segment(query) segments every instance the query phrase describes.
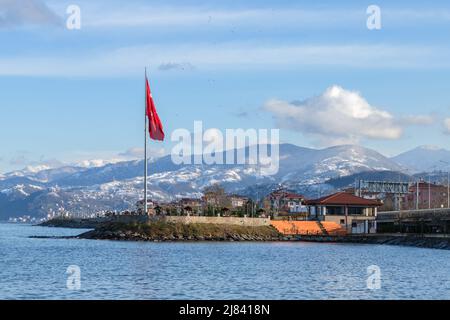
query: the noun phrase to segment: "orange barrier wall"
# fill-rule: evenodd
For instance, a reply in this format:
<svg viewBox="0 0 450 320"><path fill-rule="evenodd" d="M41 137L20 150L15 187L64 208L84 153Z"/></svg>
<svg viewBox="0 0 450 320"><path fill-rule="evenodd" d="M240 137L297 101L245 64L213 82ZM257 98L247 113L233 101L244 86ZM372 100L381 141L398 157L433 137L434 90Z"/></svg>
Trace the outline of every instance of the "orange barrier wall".
<svg viewBox="0 0 450 320"><path fill-rule="evenodd" d="M275 227L280 233L288 235L322 235L324 234L317 221L280 221L272 220L271 225ZM345 235L346 233L345 229L338 224L334 222L328 222L324 221L322 224L324 228L328 233L330 235Z"/></svg>
<svg viewBox="0 0 450 320"><path fill-rule="evenodd" d="M328 233L328 234L333 235L346 235L347 233L346 229L337 223L336 222L324 221L323 220L322 224Z"/></svg>

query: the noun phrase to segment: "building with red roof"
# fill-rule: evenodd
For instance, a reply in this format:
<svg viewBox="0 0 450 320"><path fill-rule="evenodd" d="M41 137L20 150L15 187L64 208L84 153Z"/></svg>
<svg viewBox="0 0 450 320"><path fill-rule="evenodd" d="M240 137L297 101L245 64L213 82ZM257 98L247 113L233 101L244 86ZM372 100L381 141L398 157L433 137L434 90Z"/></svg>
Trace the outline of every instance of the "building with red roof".
<svg viewBox="0 0 450 320"><path fill-rule="evenodd" d="M266 196L266 201L268 205L267 209L273 212L275 216L282 215L286 214L307 213L307 208L305 205L305 196L284 190L278 190L273 192Z"/></svg>
<svg viewBox="0 0 450 320"><path fill-rule="evenodd" d="M339 192L321 198L305 201L309 209L309 218L324 221L329 221L338 223L346 229L348 233L376 233L376 223L377 209L382 205L381 201L359 197L346 192Z"/></svg>

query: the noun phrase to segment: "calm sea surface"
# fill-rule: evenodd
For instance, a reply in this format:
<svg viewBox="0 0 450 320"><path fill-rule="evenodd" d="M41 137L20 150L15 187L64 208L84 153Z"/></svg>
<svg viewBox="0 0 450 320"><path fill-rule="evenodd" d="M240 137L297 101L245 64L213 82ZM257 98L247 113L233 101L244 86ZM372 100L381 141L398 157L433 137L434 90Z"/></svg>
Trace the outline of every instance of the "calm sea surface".
<svg viewBox="0 0 450 320"><path fill-rule="evenodd" d="M411 299L450 299L450 251L393 246L367 245L299 243L147 243L85 240L33 239L28 236L55 236L80 234L84 230L36 227L28 225L0 224L0 299ZM78 265L81 271L81 289L76 291L67 289L67 268L71 265ZM371 265L378 265L381 271L381 290L371 290L367 288L367 268Z"/></svg>

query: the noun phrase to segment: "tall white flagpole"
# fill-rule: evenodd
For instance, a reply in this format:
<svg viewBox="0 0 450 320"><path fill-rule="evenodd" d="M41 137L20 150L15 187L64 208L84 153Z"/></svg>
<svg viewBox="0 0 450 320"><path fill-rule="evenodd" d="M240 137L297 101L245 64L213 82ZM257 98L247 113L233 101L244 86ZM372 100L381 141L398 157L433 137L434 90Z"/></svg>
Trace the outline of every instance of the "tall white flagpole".
<svg viewBox="0 0 450 320"><path fill-rule="evenodd" d="M144 103L145 109L145 128L144 132L145 136L144 143L145 143L144 150L144 214L148 216L148 210L147 191L147 179L148 173L147 152L147 140L148 130L147 132L148 127L147 106L147 78L146 67L145 69L145 105Z"/></svg>

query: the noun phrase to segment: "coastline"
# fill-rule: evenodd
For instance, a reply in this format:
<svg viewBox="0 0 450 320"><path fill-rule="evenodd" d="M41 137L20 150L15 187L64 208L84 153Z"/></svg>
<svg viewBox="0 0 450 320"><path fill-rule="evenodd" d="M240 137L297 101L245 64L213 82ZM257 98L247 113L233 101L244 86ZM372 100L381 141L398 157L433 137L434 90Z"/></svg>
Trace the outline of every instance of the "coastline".
<svg viewBox="0 0 450 320"><path fill-rule="evenodd" d="M358 235L336 236L299 236L297 241L314 242L343 243L364 244L391 245L412 247L436 249L450 250L450 237L430 237L419 235L406 235L400 234L396 235L376 234L372 234L370 235Z"/></svg>
<svg viewBox="0 0 450 320"><path fill-rule="evenodd" d="M299 241L308 242L331 243L374 244L383 245L391 245L450 250L450 237L396 234L375 234L336 236L322 235L284 235L280 233L272 226L242 226L236 225L196 223L188 224L158 221L144 222L138 221L124 222L96 219L56 219L39 224L39 226L53 227L94 229L76 236L63 238L98 240L133 241L164 242L226 241L233 242L252 241L256 242L281 241L294 242Z"/></svg>
<svg viewBox="0 0 450 320"><path fill-rule="evenodd" d="M100 218L93 218L89 219L89 218L84 219L80 218L56 218L58 219L53 219L37 224L37 226L49 227L58 228L62 228L85 229L94 229L99 227L111 221Z"/></svg>
<svg viewBox="0 0 450 320"><path fill-rule="evenodd" d="M151 241L155 242L164 241L278 241L282 240L282 235L274 228L270 226L260 226L254 227L233 225L215 224L188 224L165 222L152 222L150 223L109 223L99 226L93 230L80 234L77 238L84 239L107 240L144 241Z"/></svg>
<svg viewBox="0 0 450 320"><path fill-rule="evenodd" d="M211 233L189 235L180 233L176 234L162 235L142 233L129 230L117 230L113 231L106 229L93 230L82 234L76 237L81 239L102 240L137 241L170 242L178 241L183 242L206 241L239 241L288 242L305 242L328 243L370 244L383 245L392 245L425 248L450 250L450 238L429 238L411 235L411 236L374 235L372 236L359 235L339 236L319 236L315 235L303 236L287 236L275 233L277 230L270 230L271 227L263 227L266 228L262 234L260 230L254 230L250 233L237 230L219 231L219 234L209 234ZM221 228L218 226L211 226L214 228Z"/></svg>

